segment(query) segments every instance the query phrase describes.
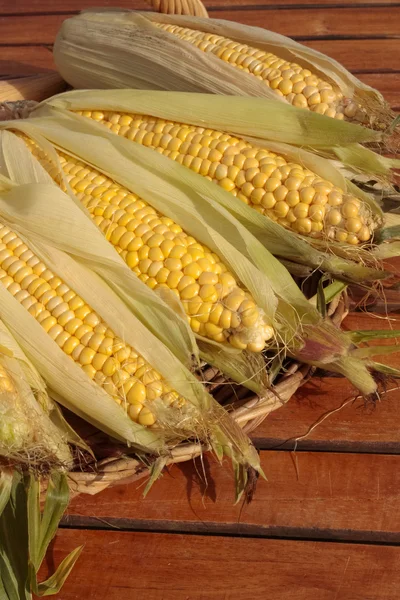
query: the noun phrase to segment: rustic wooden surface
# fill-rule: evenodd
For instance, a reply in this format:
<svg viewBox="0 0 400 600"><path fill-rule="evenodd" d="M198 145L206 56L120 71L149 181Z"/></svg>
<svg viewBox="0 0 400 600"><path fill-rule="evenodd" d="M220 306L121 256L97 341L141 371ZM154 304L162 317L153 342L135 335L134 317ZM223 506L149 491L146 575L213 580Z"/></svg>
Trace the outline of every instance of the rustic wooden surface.
<svg viewBox="0 0 400 600"><path fill-rule="evenodd" d="M268 481L260 481L252 505L233 506L233 479L227 463L220 467L211 457L171 468L143 500L143 484L115 487L95 496L79 496L72 503L42 569L43 576L78 544L86 546L73 573L58 597L63 600L243 600L271 598L278 600L393 600L400 598L400 463L399 392L391 382L388 393L375 404L356 399L351 386L339 377L319 376L308 382L290 403L266 420L253 435ZM206 3L211 16L266 27L290 36L341 61L366 83L378 88L396 110L400 108L400 2L383 0L210 0ZM0 79L21 78L54 70L50 45L63 19L83 8L100 5L147 9L143 0L64 0L58 3L53 0L0 0ZM379 329L388 327L381 315L351 314L344 324L350 329ZM399 328L400 315L393 313L391 325ZM400 367L400 358L390 357L390 364Z"/></svg>

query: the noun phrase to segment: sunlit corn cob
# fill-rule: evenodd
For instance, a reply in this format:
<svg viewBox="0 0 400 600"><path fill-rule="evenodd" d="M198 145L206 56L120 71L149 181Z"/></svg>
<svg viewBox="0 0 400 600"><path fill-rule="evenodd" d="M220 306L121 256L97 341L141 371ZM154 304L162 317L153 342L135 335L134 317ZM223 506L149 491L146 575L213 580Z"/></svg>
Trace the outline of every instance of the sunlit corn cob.
<svg viewBox="0 0 400 600"><path fill-rule="evenodd" d="M102 319L79 296L42 262L17 235L6 226L0 223L0 282L29 312L65 353L71 357L93 381L104 388L116 402L124 407L132 420L143 425L152 426L156 421L151 409L151 403L158 399L168 406L182 406L185 402L139 354L117 337ZM1 377L0 384L9 385Z"/></svg>
<svg viewBox="0 0 400 600"><path fill-rule="evenodd" d="M183 231L181 227L168 218L163 216L136 195L128 191L86 164L60 152L59 158L67 180L77 197L87 209L95 222L128 265L142 281L152 289L166 288L173 291L180 299L193 332L217 342L227 342L236 348L257 352L262 351L266 341L274 336L273 327L265 324L262 313L250 295L241 288L218 256ZM44 152L30 140L24 138L34 155L55 179L59 181L59 174Z"/></svg>
<svg viewBox="0 0 400 600"><path fill-rule="evenodd" d="M331 84L298 64L290 62L271 53L237 42L225 37L171 24L165 24L154 21L152 24L207 53L211 53L234 67L253 75L263 82L278 95L283 96L290 104L338 119L349 119L363 122L367 120L366 112L353 101L344 97L340 91L333 88Z"/></svg>
<svg viewBox="0 0 400 600"><path fill-rule="evenodd" d="M97 111L76 111L81 115L93 119L109 128L113 132L155 150L213 181L256 210L282 225L301 234L319 238L326 238L355 245L369 241L372 237L374 226L370 210L364 203L298 164L286 161L282 156L220 131L172 122L148 116Z"/></svg>

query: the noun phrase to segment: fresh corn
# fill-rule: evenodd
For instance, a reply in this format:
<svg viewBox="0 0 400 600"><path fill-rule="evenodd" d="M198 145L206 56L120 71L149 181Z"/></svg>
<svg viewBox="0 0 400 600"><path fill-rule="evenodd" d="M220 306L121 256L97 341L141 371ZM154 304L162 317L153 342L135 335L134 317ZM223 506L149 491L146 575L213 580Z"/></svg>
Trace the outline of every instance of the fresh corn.
<svg viewBox="0 0 400 600"><path fill-rule="evenodd" d="M265 29L217 19L201 19L196 17L131 11L114 11L97 9L65 20L57 36L54 48L55 62L63 78L75 88L93 89L120 88L210 93L216 94L266 97L333 118L362 124L377 130L386 130L395 117L380 93L359 80L336 61L289 38Z"/></svg>
<svg viewBox="0 0 400 600"><path fill-rule="evenodd" d="M0 282L33 317L66 354L81 367L88 377L106 390L118 404L123 406L132 420L144 426L151 426L155 424L155 417L151 409L151 403L158 399L167 406L182 406L185 402L143 358L113 332L94 310L39 259L29 248L18 235L4 225L0 223Z"/></svg>
<svg viewBox="0 0 400 600"><path fill-rule="evenodd" d="M266 52L251 46L237 42L225 37L172 24L153 22L155 26L169 33L207 53L211 53L232 66L256 77L276 93L294 106L306 109L338 119L348 119L360 122L368 122L367 114L357 103L348 98L344 98L342 93L328 82L311 71L294 62L290 62L270 52Z"/></svg>
<svg viewBox="0 0 400 600"><path fill-rule="evenodd" d="M274 336L274 329L264 322L262 310L258 308L250 294L241 287L217 255L183 231L179 225L159 213L137 196L83 162L59 151L58 156L67 181L76 196L86 208L94 221L134 273L150 288L156 290L167 289L172 291L181 301L193 332L216 342L227 342L235 348L258 352L264 349L266 341ZM64 187L58 172L45 153L30 138L24 137L25 142L44 168Z"/></svg>
<svg viewBox="0 0 400 600"><path fill-rule="evenodd" d="M260 213L267 216L281 225L303 235L334 240L352 245L362 244L371 240L375 226L369 207L354 196L346 193L333 184L298 164L290 162L265 148L258 147L244 140L219 131L165 120L149 116L102 111L75 111L106 126L110 131L153 149L204 176L231 193Z"/></svg>

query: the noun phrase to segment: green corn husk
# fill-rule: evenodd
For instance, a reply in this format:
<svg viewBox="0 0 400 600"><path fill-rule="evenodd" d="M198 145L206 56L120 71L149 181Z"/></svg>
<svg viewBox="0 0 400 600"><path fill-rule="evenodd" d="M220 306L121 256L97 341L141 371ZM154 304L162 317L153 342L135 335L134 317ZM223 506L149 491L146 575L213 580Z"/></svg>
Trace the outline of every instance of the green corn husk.
<svg viewBox="0 0 400 600"><path fill-rule="evenodd" d="M41 511L39 497L40 489L39 480L32 475L24 476L17 472L2 471L0 475L0 599L5 600L32 600L32 593L37 597L53 595L58 593L69 575L83 548L77 547L63 560L53 574L46 581L38 582L38 572L50 543L56 533L59 522L66 508L69 498L68 482L65 474L54 472L49 479L47 492L43 511Z"/></svg>
<svg viewBox="0 0 400 600"><path fill-rule="evenodd" d="M69 92L51 98L33 111L32 117L58 116L63 109L71 111L86 110L107 110L125 113L150 114L163 119L210 127L236 135L303 165L344 190L350 192L367 204L378 227L376 238L384 221L384 215L380 206L370 195L364 192L347 179L350 170L356 170L362 154L367 153L366 165L372 169L384 170L388 179L396 162L385 159L362 147L359 142L377 140L382 135L377 132L344 122L324 118L320 115L294 108L286 104L253 98L231 98L228 105L222 97L199 94L126 90L94 90ZM224 190L182 166L181 175L195 190L207 190L207 195L228 210L265 245L269 251L287 261L300 264L329 273L337 279L359 283L373 282L385 275L376 258L364 248L301 236L272 221ZM96 133L103 136L108 132L105 127L89 119L85 119ZM342 149L347 163L340 163L335 154ZM148 149L148 161L157 160L155 150ZM331 158L327 158L327 141L331 150Z"/></svg>
<svg viewBox="0 0 400 600"><path fill-rule="evenodd" d="M72 458L68 445L68 437L66 431L56 425L57 419L57 409L48 396L44 382L35 368L21 349L4 324L0 320L0 463L38 470L47 470L54 467L66 468L72 464Z"/></svg>
<svg viewBox="0 0 400 600"><path fill-rule="evenodd" d="M330 83L348 99L354 100L365 111L370 126L387 129L393 121L393 114L380 93L360 81L336 61L321 53L306 47L284 36L259 28L217 19L116 10L94 9L82 13L64 21L56 39L54 50L54 59L63 78L75 88L130 88L212 93L223 95L246 95L272 99L287 105L286 101L255 76L237 68L212 54L204 52L188 42L158 28L153 23L172 24L218 35L276 55L281 58L301 65Z"/></svg>
<svg viewBox="0 0 400 600"><path fill-rule="evenodd" d="M138 195L161 212L168 215L186 230L223 257L229 267L249 289L256 301L273 320L283 351L300 360L345 374L365 394L374 393L376 385L362 362L351 357L352 348L347 339L315 310L306 299L283 266L215 199L220 191L230 199L230 195L204 179L193 174L183 167L146 148L101 129L88 120L61 110L50 110L44 106L44 113L50 115L13 123L12 127L30 135L41 145L41 135L67 152L89 163ZM65 243L60 237L60 229L54 236L54 230L43 233L43 228L37 224L37 234L52 236L52 243L58 245ZM61 199L67 196L58 191L54 196ZM23 221L32 227L32 217L28 213L29 219ZM68 203L68 213L75 213ZM4 210L0 203L0 213Z"/></svg>
<svg viewBox="0 0 400 600"><path fill-rule="evenodd" d="M156 405L159 429L150 429L133 422L122 408L101 388L90 380L78 365L68 357L48 335L40 325L4 287L0 285L0 316L62 404L106 433L142 453L166 456L170 447L185 439L195 438L220 450L231 458L236 468L245 469L249 467L260 470L258 455L247 437L206 391L204 387L185 367L178 359L180 335L171 333L171 346L176 340L177 346L175 354L157 339L141 322L134 313L90 266L106 264L109 247L96 227L87 235L81 235L92 224L80 210L75 210L70 198L54 185L37 183L16 185L8 181L8 191L0 192L0 219L23 239L28 246L52 271L56 273L101 316L117 335L142 355L187 402L182 409L164 410ZM7 185L7 179L2 176L3 191ZM132 296L132 302L144 302ZM161 319L155 310L154 319ZM104 250L97 252L103 244Z"/></svg>

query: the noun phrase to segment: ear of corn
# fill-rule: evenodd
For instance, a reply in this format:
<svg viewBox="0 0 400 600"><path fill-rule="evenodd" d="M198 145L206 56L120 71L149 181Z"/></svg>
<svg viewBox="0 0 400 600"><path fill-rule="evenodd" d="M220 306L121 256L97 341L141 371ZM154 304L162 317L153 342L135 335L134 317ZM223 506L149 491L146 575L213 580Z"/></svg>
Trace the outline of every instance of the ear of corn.
<svg viewBox="0 0 400 600"><path fill-rule="evenodd" d="M115 111L82 110L77 113L108 127L113 132L151 148L201 174L272 220L303 235L309 235L315 238L330 239L354 245L370 241L377 223L375 217L368 205L299 164L269 150L267 146L261 146L221 131L168 120L161 117Z"/></svg>
<svg viewBox="0 0 400 600"><path fill-rule="evenodd" d="M87 209L94 221L127 264L146 285L155 290L171 290L181 301L192 330L199 335L217 342L227 342L234 347L257 352L263 350L265 342L274 336L273 328L263 323L262 314L252 298L241 288L218 256L183 231L181 227L155 210L141 199L88 165L65 154L57 153L67 182L76 196ZM54 172L54 167L38 146L24 138L34 155L49 172Z"/></svg>
<svg viewBox="0 0 400 600"><path fill-rule="evenodd" d="M62 433L53 423L50 417L53 407L45 389L44 382L2 322L0 322L0 461L20 467L26 467L39 470L47 470L57 466L66 467L73 461L65 439Z"/></svg>
<svg viewBox="0 0 400 600"><path fill-rule="evenodd" d="M147 116L96 111L79 111L81 115L91 118L108 127L111 131L157 151L203 175L256 210L287 228L291 228L300 234L321 238L325 237L354 245L370 241L375 226L370 210L358 200L300 165L286 160L265 148L260 148L223 132L196 127Z"/></svg>
<svg viewBox="0 0 400 600"><path fill-rule="evenodd" d="M347 119L377 127L387 127L393 118L390 110L379 92L362 83L337 62L286 37L263 29L219 20L151 13L90 11L71 18L64 22L57 37L54 54L56 63L63 77L74 87L163 89L181 91L199 91L233 95L239 94L270 97L337 119Z"/></svg>
<svg viewBox="0 0 400 600"><path fill-rule="evenodd" d="M66 196L53 185L34 184L15 187L0 196L1 229L1 265L0 294L1 316L48 384L62 399L63 404L107 433L143 451L155 454L167 452L165 445L195 436L206 442L222 444L235 463L259 468L258 458L248 439L206 392L203 386L183 366L142 324L98 276L82 264L86 240L79 240L83 255L77 261L48 242L49 238L62 239L62 232L54 231L54 223L61 218L63 201ZM15 231L15 223L20 223L26 235ZM34 217L42 214L42 225ZM3 221L10 218L14 227Z"/></svg>
<svg viewBox="0 0 400 600"><path fill-rule="evenodd" d="M277 141L280 137L275 123L282 124L283 139L291 144L312 140L317 147L328 142L335 148L348 147L365 134L375 136L380 135L370 130L330 120L322 120L323 138L318 137L320 130L318 123L310 122L321 117L311 113L302 113L303 118L300 122L291 110L281 110L284 105L275 104L270 112L260 112L264 100L231 98L228 106L223 102L223 98L193 94L176 94L165 92L140 92L121 90L96 92L71 92L52 99L34 112L34 116L53 114L52 106L76 111L132 113L141 114L147 111L167 121L174 120L180 115L194 126L207 120L216 128L241 132L236 137L251 137L258 146L270 144L274 151L283 153L289 162L301 163L324 179L328 178L335 186L343 189L350 185L333 162L304 149ZM283 235L281 226L224 191L219 185L222 194L206 182L208 195L234 214L236 218L252 231L272 253L286 259L330 272L336 277L359 281L381 278L383 273L368 266L368 255L362 250L350 245L338 244L329 239L329 252L325 253L326 243L315 238L299 236L292 228ZM383 215L378 206L357 188L352 188L351 192L368 206L378 223ZM191 185L199 190L203 187L197 176L190 176ZM102 128L94 119L90 120L100 133ZM335 124L334 131L325 125ZM346 246L351 249L351 254L346 250ZM352 258L357 262L347 261Z"/></svg>
<svg viewBox="0 0 400 600"><path fill-rule="evenodd" d="M192 179L185 176L186 170L179 164L173 165L161 155L149 149L106 131L101 135L102 128L86 119L56 110L53 115L43 118L37 117L30 122L14 124L14 128L33 134L35 130L60 147L71 153L79 153L80 157L101 170L106 170L111 163L113 179L152 203L155 208L168 211L168 215L183 226L198 233L200 239L207 234L209 241L218 244L218 248L233 271L240 274L240 278L267 314L272 314L277 327L278 339L290 354L313 364L323 361L333 369L347 374L346 357L351 350L347 340L336 330L322 320L320 314L311 307L284 267L234 218L216 202L207 198L209 190L219 190L218 186L192 175L200 184L192 185ZM358 371L348 375L365 390L375 390L375 384L360 361ZM223 236L214 229L216 223Z"/></svg>

